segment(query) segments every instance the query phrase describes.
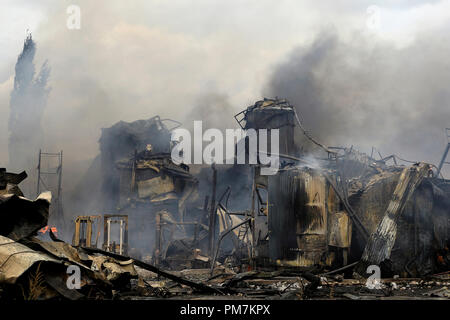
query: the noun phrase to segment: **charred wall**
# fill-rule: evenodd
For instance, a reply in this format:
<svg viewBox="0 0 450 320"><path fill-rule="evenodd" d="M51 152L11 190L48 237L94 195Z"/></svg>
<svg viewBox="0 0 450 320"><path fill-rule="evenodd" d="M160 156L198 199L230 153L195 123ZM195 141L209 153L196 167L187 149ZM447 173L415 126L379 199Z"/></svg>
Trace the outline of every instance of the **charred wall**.
<svg viewBox="0 0 450 320"><path fill-rule="evenodd" d="M109 128L102 129L102 134L99 141L100 145L101 159L102 187L104 210L114 210L117 204L119 197L119 187L120 179L118 170L116 168L116 162L125 159L130 159L136 151L144 150L149 144L154 152L170 152L170 132L161 121L159 117L157 116L146 120L139 120L129 123L121 121Z"/></svg>
<svg viewBox="0 0 450 320"><path fill-rule="evenodd" d="M405 277L416 277L429 274L439 269L438 252L448 246L449 232L450 207L447 205L448 197L437 185L442 180L433 178L426 178L421 184L407 203L398 222L397 237L389 261L385 261L382 266L382 270L385 276L391 276L395 273ZM399 172L386 173L373 176L366 186L356 193L348 197L351 205L369 233L373 233L384 216L399 178ZM366 243L354 229L351 253L354 260L360 259Z"/></svg>

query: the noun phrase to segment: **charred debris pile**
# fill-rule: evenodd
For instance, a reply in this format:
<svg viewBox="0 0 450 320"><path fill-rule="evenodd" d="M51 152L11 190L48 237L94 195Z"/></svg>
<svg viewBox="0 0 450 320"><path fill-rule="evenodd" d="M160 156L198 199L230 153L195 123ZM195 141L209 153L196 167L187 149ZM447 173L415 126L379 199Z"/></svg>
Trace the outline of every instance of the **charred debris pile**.
<svg viewBox="0 0 450 320"><path fill-rule="evenodd" d="M433 165L421 162L402 165L396 155L377 159L352 148L330 147L318 142L304 126L293 107L286 99L262 99L235 116L242 129L280 129L280 170L275 175L261 175L261 165L177 165L171 161L171 130L180 125L176 121L155 117L130 123L121 122L102 131L99 156L89 171L89 180L84 183L99 185L95 192L78 196L80 203L96 201L98 210L85 209L84 215L74 217L72 245L62 241L50 232L51 240L36 237L36 232L47 224L50 195L44 192L34 201L24 198L17 185L26 177L26 173L16 174L0 171L0 214L5 222L0 229L0 282L2 297L24 298L111 299L133 299L185 297L236 295L241 298L294 299L445 299L449 297L450 181L444 179ZM74 290L67 288L72 276L67 271L68 266L78 266L81 272L80 286Z"/></svg>

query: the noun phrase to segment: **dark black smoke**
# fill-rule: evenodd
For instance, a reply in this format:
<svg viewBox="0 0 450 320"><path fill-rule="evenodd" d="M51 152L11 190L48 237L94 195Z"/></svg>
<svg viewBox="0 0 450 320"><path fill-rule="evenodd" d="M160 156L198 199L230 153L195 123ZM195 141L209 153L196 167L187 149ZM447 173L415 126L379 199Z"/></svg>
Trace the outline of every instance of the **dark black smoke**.
<svg viewBox="0 0 450 320"><path fill-rule="evenodd" d="M26 170L31 173L36 166L38 151L42 147L43 139L43 133L41 122L48 95L50 90L47 86L47 82L50 74L50 68L46 61L42 66L38 75L35 75L35 70L34 59L36 51L36 44L33 40L31 35L28 35L24 43L23 51L19 56L15 68L14 90L11 92L10 107L9 130L9 166L10 170Z"/></svg>
<svg viewBox="0 0 450 320"><path fill-rule="evenodd" d="M423 160L437 164L442 156L446 140L444 136L444 127L450 127L450 61L450 37L448 33L428 34L419 34L411 45L403 48L397 48L393 45L355 35L351 41L345 41L332 32L324 32L309 46L295 48L286 61L277 66L263 91L264 96L287 98L296 108L310 132L325 144L345 146L355 145L362 151L370 153L372 146L379 148L383 156L394 154L413 160Z"/></svg>

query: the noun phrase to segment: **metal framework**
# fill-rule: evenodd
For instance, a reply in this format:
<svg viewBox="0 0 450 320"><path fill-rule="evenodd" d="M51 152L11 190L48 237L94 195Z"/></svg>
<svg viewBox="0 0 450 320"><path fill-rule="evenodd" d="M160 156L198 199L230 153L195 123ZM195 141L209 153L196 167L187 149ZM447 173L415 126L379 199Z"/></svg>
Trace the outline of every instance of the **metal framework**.
<svg viewBox="0 0 450 320"><path fill-rule="evenodd" d="M92 247L97 248L97 245L100 234L100 230L99 225L101 218L98 214L97 216L78 216L75 221L75 232L73 241L73 245L75 246ZM96 234L95 238L95 242L93 244L93 235Z"/></svg>
<svg viewBox="0 0 450 320"><path fill-rule="evenodd" d="M40 194L42 190L52 191L52 211L54 218L56 218L59 223L63 224L64 222L63 216L62 197L62 173L63 153L62 149L59 153L46 153L39 149L39 154L37 170L37 182L36 197ZM57 176L57 186L50 186L49 178L55 175ZM57 166L53 168L49 168L50 164L50 160L56 158L58 162ZM42 167L44 163L48 164L45 172Z"/></svg>
<svg viewBox="0 0 450 320"><path fill-rule="evenodd" d="M268 234L262 237L261 232L256 237L256 221L257 217L267 218L268 203L262 194L262 190L266 190L265 186L256 183L256 167L253 166L252 199L252 205L250 210L235 212L229 211L227 208L228 201L231 191L231 187L229 186L219 199L216 210L221 209L225 214L225 216L221 216L222 222L224 226L227 225L225 217L229 217L234 215L242 217L242 221L235 225L232 225L220 233L214 248L214 252L210 255L211 259L210 270L212 274L215 264L221 245L223 239L234 230L238 228L237 240L235 243L235 249L238 250L247 249L250 260L252 264L255 264L256 254L256 248L261 240L267 238Z"/></svg>
<svg viewBox="0 0 450 320"><path fill-rule="evenodd" d="M156 228L155 237L154 260L157 267L160 264L161 260L165 255L164 251L168 249L163 250L164 242L168 242L172 240L172 234L169 239L164 239L163 232L164 234L164 227L171 226L177 227L190 226L194 226L194 240L193 238L194 247L198 244L199 238L199 233L201 228L205 230L209 230L209 227L197 221L188 222L184 222L168 221L163 217L166 211L162 210L157 213L155 217L155 226Z"/></svg>
<svg viewBox="0 0 450 320"><path fill-rule="evenodd" d="M446 148L437 170L437 177L439 177L442 168L444 164L450 164L450 162L448 162L446 161L448 154L450 150L450 128L446 128L447 144Z"/></svg>
<svg viewBox="0 0 450 320"><path fill-rule="evenodd" d="M114 253L118 253L122 255L127 255L128 249L128 215L116 215L104 214L104 237L103 250ZM115 241L111 241L111 224L119 224L119 241L118 245Z"/></svg>

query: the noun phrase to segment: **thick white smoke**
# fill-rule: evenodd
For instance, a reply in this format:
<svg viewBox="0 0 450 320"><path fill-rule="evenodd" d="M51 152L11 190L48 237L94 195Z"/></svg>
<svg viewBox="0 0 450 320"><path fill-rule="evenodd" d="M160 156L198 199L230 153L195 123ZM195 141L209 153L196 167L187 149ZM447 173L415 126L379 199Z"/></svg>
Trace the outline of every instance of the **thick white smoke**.
<svg viewBox="0 0 450 320"><path fill-rule="evenodd" d="M35 74L35 70L34 59L36 51L36 44L33 40L31 34L25 39L23 50L18 57L15 69L14 87L11 93L10 103L9 132L9 165L8 170L13 171L18 171L25 170L32 174L37 164L38 149L42 148L43 140L43 132L41 122L48 95L51 90L47 87L47 83L50 73L50 69L47 62L43 64L37 76ZM32 190L23 190L28 194Z"/></svg>

